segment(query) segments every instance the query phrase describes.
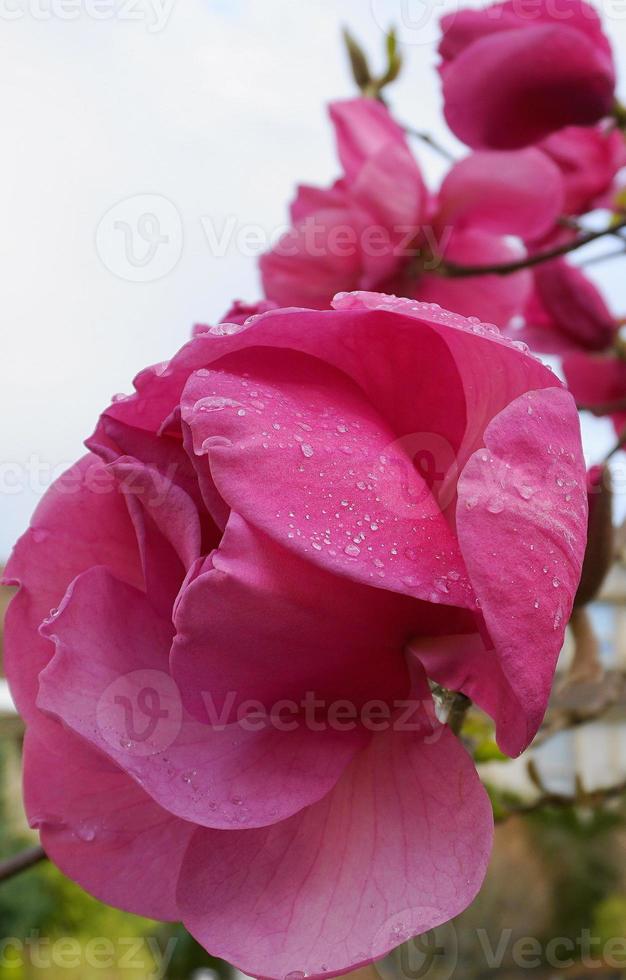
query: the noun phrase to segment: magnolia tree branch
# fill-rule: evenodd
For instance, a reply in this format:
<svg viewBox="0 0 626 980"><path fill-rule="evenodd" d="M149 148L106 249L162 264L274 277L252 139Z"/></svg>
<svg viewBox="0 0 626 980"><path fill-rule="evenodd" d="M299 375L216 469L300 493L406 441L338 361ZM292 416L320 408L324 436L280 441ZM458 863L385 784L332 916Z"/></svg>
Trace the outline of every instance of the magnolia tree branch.
<svg viewBox="0 0 626 980"><path fill-rule="evenodd" d="M621 248L587 259L579 264L583 267L588 267L594 265L620 257L626 254L626 248Z"/></svg>
<svg viewBox="0 0 626 980"><path fill-rule="evenodd" d="M558 794L548 793L531 802L507 806L506 812L497 817L497 822L501 823L515 816L522 816L541 810L545 807L563 809L568 809L574 806L586 805L594 809L614 800L618 800L626 794L626 782L613 786L581 794L577 797L569 797Z"/></svg>
<svg viewBox="0 0 626 980"><path fill-rule="evenodd" d="M447 161L451 163L456 162L454 155L447 149L434 139L429 133L418 130L410 126L401 126L407 134L416 138L428 145L431 149L437 153Z"/></svg>
<svg viewBox="0 0 626 980"><path fill-rule="evenodd" d="M20 873L47 859L45 852L41 846L35 846L24 851L6 860L0 862L0 883L8 880Z"/></svg>
<svg viewBox="0 0 626 980"><path fill-rule="evenodd" d="M605 458L605 462L612 458L617 452L623 449L626 443L626 430L621 432L621 433L616 443L610 450L607 454Z"/></svg>
<svg viewBox="0 0 626 980"><path fill-rule="evenodd" d="M541 264L567 254L595 241L607 236L615 236L618 231L626 226L626 216L607 228L584 233L573 240L524 258L505 263L469 266L444 261L434 270L443 276L450 278L461 278L485 275L506 275Z"/></svg>

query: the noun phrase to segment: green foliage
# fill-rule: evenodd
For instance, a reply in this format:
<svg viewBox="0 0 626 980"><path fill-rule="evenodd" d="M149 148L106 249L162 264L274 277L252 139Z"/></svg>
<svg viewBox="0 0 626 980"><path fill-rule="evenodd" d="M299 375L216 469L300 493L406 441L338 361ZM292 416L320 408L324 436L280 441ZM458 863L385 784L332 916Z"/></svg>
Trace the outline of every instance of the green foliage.
<svg viewBox="0 0 626 980"><path fill-rule="evenodd" d="M595 908L593 926L594 934L598 936L603 943L607 943L615 937L626 937L626 894L611 894L601 901Z"/></svg>
<svg viewBox="0 0 626 980"><path fill-rule="evenodd" d="M575 938L591 926L594 915L618 884L619 870L615 852L616 844L615 830L624 825L623 812L600 808L594 810L576 806L561 808L545 808L534 813L529 818L534 843L541 854L550 875L554 894L552 922L547 924L549 936L560 935Z"/></svg>
<svg viewBox="0 0 626 980"><path fill-rule="evenodd" d="M382 99L381 93L385 87L397 79L403 66L403 59L398 47L398 41L395 29L391 27L385 38L385 46L386 64L384 72L376 76L371 70L368 58L360 44L346 27L343 31L343 37L350 64L353 77L362 95L368 97Z"/></svg>
<svg viewBox="0 0 626 980"><path fill-rule="evenodd" d="M475 762L506 761L507 757L499 749L495 740L495 732L493 722L485 715L472 708L465 716L462 729L463 739L469 743Z"/></svg>
<svg viewBox="0 0 626 980"><path fill-rule="evenodd" d="M162 924L125 913L97 901L68 879L51 862L43 862L0 885L0 940L14 939L23 946L3 946L0 958L0 980L40 980L44 974L47 980L146 980L152 977L162 980L160 951L174 950L167 969L167 980L187 980L197 968L213 968L223 979L233 975L230 967L208 955L181 925ZM26 831L11 830L17 808L15 802L0 796L0 858L11 856L35 842ZM37 965L37 942L41 943L40 956L50 959L53 945L69 938L78 942L80 966ZM91 965L87 952L90 943L101 938L113 944L113 961L116 965L110 969ZM0 738L0 786L6 786L7 759L10 747ZM132 965L124 965L130 958Z"/></svg>

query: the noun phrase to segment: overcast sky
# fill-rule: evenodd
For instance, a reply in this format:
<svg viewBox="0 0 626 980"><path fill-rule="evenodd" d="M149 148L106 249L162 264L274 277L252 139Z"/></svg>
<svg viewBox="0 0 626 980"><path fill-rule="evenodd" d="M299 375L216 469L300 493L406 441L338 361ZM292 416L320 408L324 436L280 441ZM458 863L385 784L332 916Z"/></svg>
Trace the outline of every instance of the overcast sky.
<svg viewBox="0 0 626 980"><path fill-rule="evenodd" d="M383 28L394 21L400 29L407 66L400 82L390 91L393 107L404 121L432 132L461 152L442 124L439 86L435 70L436 19L456 4L432 1L430 10L415 0L53 0L0 0L0 74L3 151L0 157L2 355L0 359L0 559L6 556L50 478L81 453L81 443L113 393L129 390L132 377L144 365L169 357L187 338L193 322L215 320L236 296L253 300L260 295L252 240L260 228L267 237L282 225L296 180L325 184L338 173L325 107L329 100L354 94L338 34L344 23L382 60ZM615 1L602 7L625 77L626 5ZM617 312L626 312L623 266L617 261L600 272ZM439 162L428 149L417 147L420 160L433 183L442 172ZM611 439L599 424L587 431L593 456ZM145 212L157 214L160 227L136 222Z"/></svg>

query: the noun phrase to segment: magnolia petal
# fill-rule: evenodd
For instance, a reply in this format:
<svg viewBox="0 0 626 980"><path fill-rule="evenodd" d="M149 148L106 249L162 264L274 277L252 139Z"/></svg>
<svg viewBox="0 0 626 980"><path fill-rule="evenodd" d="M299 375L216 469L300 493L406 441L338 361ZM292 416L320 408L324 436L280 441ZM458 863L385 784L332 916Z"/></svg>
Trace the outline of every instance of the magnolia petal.
<svg viewBox="0 0 626 980"><path fill-rule="evenodd" d="M38 714L36 707L38 676L53 655L54 649L51 642L38 634L40 624L61 601L70 582L80 573L95 564L106 565L119 578L137 586L142 585L143 577L135 535L124 498L113 477L95 456L85 456L58 479L48 491L33 516L29 530L20 538L5 569L4 582L21 586L20 590L10 603L4 626L4 664L13 697L22 716L27 721Z"/></svg>
<svg viewBox="0 0 626 980"><path fill-rule="evenodd" d="M289 550L326 569L356 581L442 603L462 606L472 603L456 542L424 477L418 471L406 449L353 382L334 368L298 352L261 349L232 355L211 370L194 374L183 392L183 417L192 430L195 450L206 450L215 484L224 500L246 519Z"/></svg>
<svg viewBox="0 0 626 980"><path fill-rule="evenodd" d="M191 842L180 877L179 902L186 927L208 950L256 976L281 980L287 976L321 977L340 973L379 958L403 941L455 916L471 902L482 882L491 846L493 818L488 797L464 748L448 730L440 727L426 742L410 733L391 730L374 737L368 749L359 754L328 797L289 820L268 829L240 834L199 831Z"/></svg>
<svg viewBox="0 0 626 980"><path fill-rule="evenodd" d="M82 740L52 720L41 717L27 732L24 749L25 806L30 825L40 831L41 841L48 857L68 876L101 901L135 914L174 922L180 917L176 900L176 889L183 855L196 828L164 811L130 778Z"/></svg>
<svg viewBox="0 0 626 980"><path fill-rule="evenodd" d="M519 754L534 735L545 712L556 663L578 585L586 541L587 509L585 470L576 411L572 396L560 387L522 394L492 421L485 431L485 448L474 454L460 475L457 514L457 534L482 611L485 623L501 664L502 670L526 717L526 736L520 743L506 727L499 732L500 745L507 754Z"/></svg>
<svg viewBox="0 0 626 980"><path fill-rule="evenodd" d="M311 732L304 723L284 731L275 724L226 723L214 727L194 721L184 712L179 691L169 672L168 659L172 636L171 622L158 616L142 593L119 582L102 568L94 568L75 579L56 616L45 625L45 635L55 642L56 654L41 675L38 707L57 718L132 776L165 810L186 820L210 827L259 826L283 819L324 795L331 788L364 738L362 730Z"/></svg>

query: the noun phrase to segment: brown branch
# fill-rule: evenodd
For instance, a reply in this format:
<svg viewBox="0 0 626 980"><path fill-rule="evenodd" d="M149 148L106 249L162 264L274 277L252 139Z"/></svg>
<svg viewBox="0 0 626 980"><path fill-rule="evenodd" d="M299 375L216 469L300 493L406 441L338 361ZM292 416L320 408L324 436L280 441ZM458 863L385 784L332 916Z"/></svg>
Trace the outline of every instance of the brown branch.
<svg viewBox="0 0 626 980"><path fill-rule="evenodd" d="M514 816L527 815L547 807L563 809L584 805L596 808L612 800L617 799L626 794L626 781L615 786L588 792L584 792L575 797L570 797L559 794L547 793L530 803L515 805L507 805L507 812L498 817L498 822L502 822Z"/></svg>
<svg viewBox="0 0 626 980"><path fill-rule="evenodd" d="M614 455L623 448L626 443L626 429L621 432L617 441L615 445L608 452L605 457L605 463Z"/></svg>
<svg viewBox="0 0 626 980"><path fill-rule="evenodd" d="M433 150L449 162L454 164L456 161L454 155L434 139L431 135L426 132L418 130L410 126L401 126L407 134L418 139L427 145Z"/></svg>
<svg viewBox="0 0 626 980"><path fill-rule="evenodd" d="M451 278L460 278L484 275L506 275L541 264L574 251L608 235L614 236L621 228L626 227L626 216L610 227L597 231L588 232L574 240L521 259L505 263L471 266L460 265L452 262L442 261L436 270L439 274Z"/></svg>
<svg viewBox="0 0 626 980"><path fill-rule="evenodd" d="M573 684L556 693L556 702L549 710L545 720L531 745L532 749L536 749L557 734L564 731L574 729L603 717L618 703L622 703L626 693L626 679L618 670L608 670L599 682L584 684Z"/></svg>
<svg viewBox="0 0 626 980"><path fill-rule="evenodd" d="M452 732L456 735L460 735L467 713L472 704L472 700L460 692L455 694L451 702L448 714L447 723Z"/></svg>
<svg viewBox="0 0 626 980"><path fill-rule="evenodd" d="M620 249L598 255L585 260L580 263L581 267L587 267L598 264L604 261L608 261L626 254L626 248L620 248Z"/></svg>
<svg viewBox="0 0 626 980"><path fill-rule="evenodd" d="M24 851L6 860L0 862L0 882L6 881L48 858L41 846L35 846Z"/></svg>

